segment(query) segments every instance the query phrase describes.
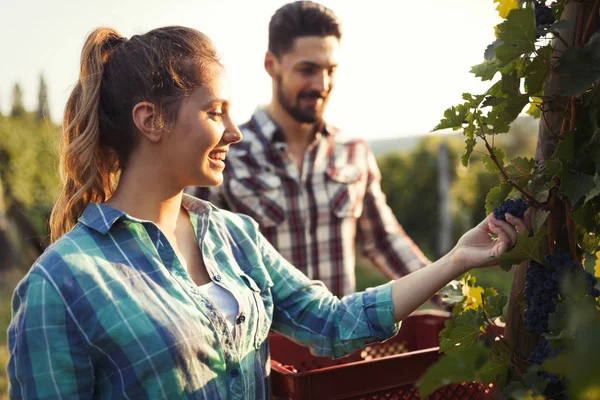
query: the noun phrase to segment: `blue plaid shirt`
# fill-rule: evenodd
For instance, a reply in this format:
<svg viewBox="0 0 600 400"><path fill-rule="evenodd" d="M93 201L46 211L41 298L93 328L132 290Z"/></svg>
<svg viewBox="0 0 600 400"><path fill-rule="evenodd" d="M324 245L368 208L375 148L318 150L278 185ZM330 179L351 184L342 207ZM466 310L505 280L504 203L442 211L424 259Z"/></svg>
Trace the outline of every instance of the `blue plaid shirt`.
<svg viewBox="0 0 600 400"><path fill-rule="evenodd" d="M321 282L310 280L283 259L261 234L251 218L217 209L209 203L184 195L183 204L190 214L209 275L214 282L232 293L239 305L233 337L223 316L209 298L203 295L180 263L166 238L154 223L134 218L106 205L93 203L88 206L74 229L62 237L43 254L16 289L13 298L13 318L8 331L10 357L7 369L10 399L115 399L266 399L269 395L268 379L270 368L267 337L270 328L308 346L316 355L339 357L371 342L388 338L397 332L398 326L393 320L390 283L340 300L332 295Z"/></svg>

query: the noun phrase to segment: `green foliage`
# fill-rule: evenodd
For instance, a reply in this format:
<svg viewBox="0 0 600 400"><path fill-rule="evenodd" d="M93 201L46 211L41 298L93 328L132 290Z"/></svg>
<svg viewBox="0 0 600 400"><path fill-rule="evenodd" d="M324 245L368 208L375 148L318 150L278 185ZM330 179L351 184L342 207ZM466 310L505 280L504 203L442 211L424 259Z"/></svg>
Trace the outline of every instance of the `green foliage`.
<svg viewBox="0 0 600 400"><path fill-rule="evenodd" d="M440 334L440 352L446 353L437 363L425 372L418 384L420 395L424 397L440 387L452 383L472 382L489 383L496 382L499 376L503 376L509 364L510 360L505 349L506 345L500 335L500 331L494 320L501 315L506 302L506 297L498 295L496 291L492 289L485 290L475 285L475 278L468 273L458 282L453 282L444 289L442 293L445 303L456 303L453 313L453 318L447 322L445 327Z"/></svg>
<svg viewBox="0 0 600 400"><path fill-rule="evenodd" d="M590 41L583 46L578 48L574 47L569 48L561 59L558 67L558 71L561 75L561 87L565 95L580 96L600 79L600 34L596 33L591 37Z"/></svg>
<svg viewBox="0 0 600 400"><path fill-rule="evenodd" d="M547 231L544 229L540 229L534 236L530 236L528 231L519 233L517 243L513 249L508 252L501 255L498 259L500 267L505 270L509 269L514 265L519 264L521 261L532 260L542 263L542 258L540 254L539 246L542 240L546 237Z"/></svg>
<svg viewBox="0 0 600 400"><path fill-rule="evenodd" d="M563 282L563 290L568 294L565 303L565 329L562 335L565 339L562 343L564 350L554 358L545 362L542 366L544 370L557 374L567 379L569 383L568 388L570 398L577 399L594 399L600 397L600 383L598 379L600 375L600 365L597 360L600 355L600 313L598 309L599 304L588 296L581 295L585 292L585 287L582 281L573 280Z"/></svg>
<svg viewBox="0 0 600 400"><path fill-rule="evenodd" d="M30 221L42 237L46 235L46 220L60 185L58 170L58 155L57 144L60 128L48 121L37 124L35 114L27 113L17 118L0 116L0 170L7 207L10 207L13 202L17 202L22 205Z"/></svg>
<svg viewBox="0 0 600 400"><path fill-rule="evenodd" d="M465 144L463 164L468 164L481 142L488 154L481 159L488 172L496 176L497 185L487 192L485 207L487 214L504 199L521 197L534 209L532 233L521 232L515 248L499 257L500 268L508 269L522 261L534 260L542 264L549 244L570 249L575 256L584 255L585 268L600 278L600 92L596 89L600 78L600 34L596 33L582 46L570 46L566 51L554 51L552 45L537 39L547 36L558 37L558 30L574 26L574 21L559 19L567 1L560 0L551 6L557 22L551 25L535 27L534 2L529 0L494 0L504 21L496 27L497 40L487 47L482 63L473 67L470 71L483 81L490 81L490 88L482 94L462 94L464 102L448 109L436 129L452 128L463 132ZM447 354L421 378L421 393L425 394L444 384L476 380L483 383L495 381L504 399L545 399L548 390L554 390L540 374L540 367L522 360L497 336L489 337L492 318L503 315L504 301L490 288L475 287L473 279L463 279L444 288L443 294L449 302L455 303L452 319L440 335L440 350ZM600 398L599 369L597 361L600 355L600 305L587 294L583 286L566 281L557 297L555 311L550 315L549 330L543 335L553 349L564 348L557 357L543 364L542 369L559 375L566 386L570 398ZM496 139L496 135L507 132L517 116L528 103L527 113L537 117L556 104L567 105L562 129L552 126L558 138L554 153L541 167L530 155L513 157ZM545 84L550 73L558 73L562 93L546 92ZM542 149L555 145L543 135ZM487 363L496 374L485 375L483 366ZM453 368L453 363L463 362L462 368ZM563 94L574 97L566 103ZM506 381L507 377L520 377L514 381ZM555 224L547 226L550 215ZM559 193L556 197L550 197L550 193ZM570 217L575 227L567 223Z"/></svg>
<svg viewBox="0 0 600 400"><path fill-rule="evenodd" d="M468 167L460 166L461 148L462 144L459 136L427 137L418 144L415 150L405 154L389 154L379 158L378 162L382 175L382 188L387 197L387 201L404 229L432 260L438 257L435 253L437 239L431 232L429 227L438 225L440 217L437 182L438 177L437 160L439 147L443 142L447 145L449 152L451 186L452 220L456 239L487 215L485 207L486 193L499 182L497 174L487 171L481 163L471 163ZM516 135L496 138L496 146L505 149L507 158L522 157L534 150L537 124L528 117L517 120L511 129ZM484 150L477 145L474 160L479 161ZM505 278L488 273L494 276L491 280L495 282L503 282Z"/></svg>
<svg viewBox="0 0 600 400"><path fill-rule="evenodd" d="M419 392L421 397L424 398L438 388L454 383L460 383L474 381L486 383L483 374L483 370L486 365L489 358L490 349L478 343L471 346L465 347L462 351L444 356L435 364L427 370L418 383Z"/></svg>
<svg viewBox="0 0 600 400"><path fill-rule="evenodd" d="M494 52L501 65L505 65L523 55L531 53L535 51L535 22L533 8L528 7L520 9L512 9L507 16L506 20L497 27L497 33L498 39L503 43L495 48Z"/></svg>

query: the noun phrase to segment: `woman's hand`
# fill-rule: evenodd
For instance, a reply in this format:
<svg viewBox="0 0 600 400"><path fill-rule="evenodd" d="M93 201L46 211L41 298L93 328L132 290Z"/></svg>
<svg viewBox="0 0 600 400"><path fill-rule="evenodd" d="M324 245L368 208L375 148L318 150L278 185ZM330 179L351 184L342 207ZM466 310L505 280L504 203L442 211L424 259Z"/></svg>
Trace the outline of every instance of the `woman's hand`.
<svg viewBox="0 0 600 400"><path fill-rule="evenodd" d="M451 252L452 257L455 264L461 266L465 272L470 269L478 267L489 266L497 264L496 258L514 247L517 241L517 232L522 232L526 230L526 224L520 219L506 213L506 218L508 222L501 221L495 218L493 214L491 214L474 228L464 234L459 240L456 246ZM491 237L490 232L496 234L497 238Z"/></svg>

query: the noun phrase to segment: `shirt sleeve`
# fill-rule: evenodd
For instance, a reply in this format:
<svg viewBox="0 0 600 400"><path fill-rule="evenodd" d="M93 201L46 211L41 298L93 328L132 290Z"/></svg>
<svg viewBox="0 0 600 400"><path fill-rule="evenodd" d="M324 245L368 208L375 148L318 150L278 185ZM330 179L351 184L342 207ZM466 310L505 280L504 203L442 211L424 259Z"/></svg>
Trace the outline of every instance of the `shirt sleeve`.
<svg viewBox="0 0 600 400"><path fill-rule="evenodd" d="M39 274L32 273L18 286L13 295L13 315L8 331L9 359L7 369L10 399L48 399L52 398L75 399L91 399L94 385L92 365L89 356L89 347L80 333L60 294L49 280Z"/></svg>
<svg viewBox="0 0 600 400"><path fill-rule="evenodd" d="M274 307L272 329L299 343L310 347L312 353L319 356L339 357L350 353L359 348L363 348L366 344L387 339L396 334L400 325L394 321L391 291L391 282L368 290L338 299L319 281L310 280L282 257L270 243L257 231L258 248L261 255L263 264L274 284L271 288Z"/></svg>
<svg viewBox="0 0 600 400"><path fill-rule="evenodd" d="M358 236L363 248L364 255L390 279L395 279L415 271L431 263L417 246L401 227L391 209L387 204L385 195L381 188L381 174L373 154L369 149L367 155L367 164L368 171L367 186L365 194L363 212L358 221Z"/></svg>

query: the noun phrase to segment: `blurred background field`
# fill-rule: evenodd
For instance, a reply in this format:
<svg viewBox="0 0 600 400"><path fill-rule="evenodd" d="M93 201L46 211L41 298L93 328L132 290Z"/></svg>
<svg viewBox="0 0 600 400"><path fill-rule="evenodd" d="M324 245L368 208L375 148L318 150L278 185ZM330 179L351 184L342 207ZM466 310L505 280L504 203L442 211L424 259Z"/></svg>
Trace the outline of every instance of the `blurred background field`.
<svg viewBox="0 0 600 400"><path fill-rule="evenodd" d="M59 185L57 143L61 128L45 118L48 106L44 93L44 82L41 78L38 110L26 110L19 98L19 88L15 87L12 108L4 115L0 115L0 400L7 398L7 382L5 373L7 353L6 330L10 320L10 299L15 286L25 274L30 266L48 244L47 219ZM382 173L382 186L388 198L388 202L402 226L430 259L437 259L441 213L449 213L452 221L452 244L464 232L485 217L484 205L486 192L498 183L496 175L487 172L480 160L480 154L476 152L470 165L466 168L459 164L464 145L460 134L425 135L420 136L371 142ZM521 117L512 125L517 134L497 138L509 158L533 153L538 123L528 117ZM444 211L439 209L438 174L439 150L442 143L449 151L449 166L448 170L450 206ZM479 285L493 286L503 293L509 294L512 274L495 268L475 271ZM357 257L357 282L359 290L385 282L383 276L365 258Z"/></svg>

